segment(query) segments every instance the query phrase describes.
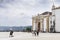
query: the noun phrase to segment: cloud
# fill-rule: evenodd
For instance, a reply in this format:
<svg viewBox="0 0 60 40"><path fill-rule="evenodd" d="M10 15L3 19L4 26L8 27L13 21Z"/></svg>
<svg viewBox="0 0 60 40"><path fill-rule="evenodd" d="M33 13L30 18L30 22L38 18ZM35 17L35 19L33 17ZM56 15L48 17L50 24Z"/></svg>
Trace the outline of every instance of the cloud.
<svg viewBox="0 0 60 40"><path fill-rule="evenodd" d="M3 26L21 26L32 25L32 15L37 15L35 14L41 13L45 11L50 11L51 9L51 4L53 3L50 3L50 0L0 0L0 25Z"/></svg>

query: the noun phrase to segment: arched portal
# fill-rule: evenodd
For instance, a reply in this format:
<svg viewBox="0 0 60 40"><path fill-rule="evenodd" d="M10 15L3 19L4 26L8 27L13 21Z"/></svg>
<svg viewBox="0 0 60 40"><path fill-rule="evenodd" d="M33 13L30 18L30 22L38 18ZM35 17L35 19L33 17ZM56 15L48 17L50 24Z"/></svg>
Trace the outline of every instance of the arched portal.
<svg viewBox="0 0 60 40"><path fill-rule="evenodd" d="M38 31L40 31L40 22L38 22Z"/></svg>

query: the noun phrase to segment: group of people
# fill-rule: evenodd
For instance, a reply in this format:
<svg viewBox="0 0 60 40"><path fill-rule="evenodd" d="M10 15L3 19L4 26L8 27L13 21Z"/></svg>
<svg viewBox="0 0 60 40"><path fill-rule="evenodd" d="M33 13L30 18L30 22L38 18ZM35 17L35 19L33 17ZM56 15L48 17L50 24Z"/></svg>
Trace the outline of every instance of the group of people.
<svg viewBox="0 0 60 40"><path fill-rule="evenodd" d="M9 37L15 37L13 35L13 31L11 30L10 29L10 33ZM39 35L39 31L34 31L35 36L38 36Z"/></svg>
<svg viewBox="0 0 60 40"><path fill-rule="evenodd" d="M39 31L34 30L33 33L36 37L37 36L39 35Z"/></svg>
<svg viewBox="0 0 60 40"><path fill-rule="evenodd" d="M39 35L39 31L34 30L36 31L33 32L35 36L38 36ZM10 30L10 34L9 37L14 37L13 34L13 30Z"/></svg>

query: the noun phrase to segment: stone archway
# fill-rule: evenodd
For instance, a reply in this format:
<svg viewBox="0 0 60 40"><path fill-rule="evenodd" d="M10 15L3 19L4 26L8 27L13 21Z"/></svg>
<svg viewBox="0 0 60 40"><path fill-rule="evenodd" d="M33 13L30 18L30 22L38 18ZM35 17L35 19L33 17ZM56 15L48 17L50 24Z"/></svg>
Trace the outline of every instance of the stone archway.
<svg viewBox="0 0 60 40"><path fill-rule="evenodd" d="M40 31L40 22L38 22L38 31Z"/></svg>

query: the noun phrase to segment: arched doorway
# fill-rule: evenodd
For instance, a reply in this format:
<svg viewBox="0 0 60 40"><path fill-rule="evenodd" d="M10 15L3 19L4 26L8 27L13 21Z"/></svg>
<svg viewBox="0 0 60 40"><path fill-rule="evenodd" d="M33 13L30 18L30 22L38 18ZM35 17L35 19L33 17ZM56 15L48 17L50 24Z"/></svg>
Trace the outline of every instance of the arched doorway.
<svg viewBox="0 0 60 40"><path fill-rule="evenodd" d="M40 22L38 22L38 31L40 31Z"/></svg>

